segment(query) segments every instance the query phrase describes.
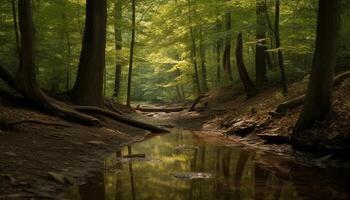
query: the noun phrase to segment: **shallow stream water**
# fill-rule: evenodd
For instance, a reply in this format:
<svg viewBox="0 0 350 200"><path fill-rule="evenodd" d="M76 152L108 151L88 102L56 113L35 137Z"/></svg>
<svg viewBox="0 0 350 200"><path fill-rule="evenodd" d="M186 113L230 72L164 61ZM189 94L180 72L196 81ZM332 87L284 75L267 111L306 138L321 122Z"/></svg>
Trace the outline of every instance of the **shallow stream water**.
<svg viewBox="0 0 350 200"><path fill-rule="evenodd" d="M278 161L278 156L266 154L261 155L245 150L241 147L226 143L224 138L211 137L205 136L201 133L182 130L174 130L169 134L158 136L125 148L108 157L104 161L104 169L96 177L93 183L73 188L67 195L68 199L81 200L194 200L209 200L220 199L224 200L237 199L349 199L350 185L349 172L345 173L339 170L325 169L314 167L308 167L289 162Z"/></svg>

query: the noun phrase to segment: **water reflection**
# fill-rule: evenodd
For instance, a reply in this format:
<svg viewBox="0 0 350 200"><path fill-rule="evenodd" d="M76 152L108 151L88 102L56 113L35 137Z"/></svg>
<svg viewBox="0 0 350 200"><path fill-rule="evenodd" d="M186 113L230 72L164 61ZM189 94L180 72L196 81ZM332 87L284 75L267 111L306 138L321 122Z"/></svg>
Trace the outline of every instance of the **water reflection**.
<svg viewBox="0 0 350 200"><path fill-rule="evenodd" d="M304 199L312 198L341 199L349 197L346 187L348 179L341 182L338 178L334 180L334 171L328 170L329 174L300 166L290 166L291 172L286 176L280 176L273 171L269 171L255 162L254 155L239 148L229 147L217 142L213 143L207 141L203 142L192 132L177 130L170 134L155 137L147 141L135 144L119 151L105 160L105 172L96 178L96 184L81 186L78 191L75 187L69 195L71 199L93 200L138 200L153 199L188 200L206 200L217 199L221 200L240 199ZM213 175L211 179L181 179L175 178L174 173L203 172ZM131 155L144 154L153 159L144 161L136 160L129 162L119 162L123 156ZM319 184L320 178L330 180L325 184ZM324 173L317 177L315 173ZM316 194L315 191L324 191Z"/></svg>

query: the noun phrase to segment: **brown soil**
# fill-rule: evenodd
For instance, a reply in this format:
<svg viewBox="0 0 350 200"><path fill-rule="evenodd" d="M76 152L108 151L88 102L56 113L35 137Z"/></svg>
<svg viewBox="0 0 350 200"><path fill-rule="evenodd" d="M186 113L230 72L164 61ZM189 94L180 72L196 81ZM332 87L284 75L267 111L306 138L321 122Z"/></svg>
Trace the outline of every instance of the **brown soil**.
<svg viewBox="0 0 350 200"><path fill-rule="evenodd" d="M278 105L288 100L301 95L306 92L307 80L289 85L291 93L285 98L281 93L279 88L273 88L262 91L255 97L248 99L240 88L225 87L217 91L209 93L209 96L203 99L196 107L198 112L185 112L173 114L163 114L163 116L178 126L194 130L200 130L217 131L223 133L228 133L227 138L232 141L241 143L255 149L270 151L282 155L295 155L290 145L291 134L301 111L301 106L287 111L286 113L274 115L274 111ZM350 97L350 79L347 79L339 85L335 87L333 103L333 113L329 120L325 122L316 123L314 128L305 133L308 140L312 141L313 151L330 150L322 153L328 154L341 149L348 149L350 145L350 134L348 131L350 128L350 105L348 100ZM243 122L244 125L254 124L256 127L244 135L235 135L229 134L230 129L238 122ZM271 136L266 138L263 136Z"/></svg>
<svg viewBox="0 0 350 200"><path fill-rule="evenodd" d="M75 184L81 184L85 182L87 177L103 167L103 158L108 154L114 152L119 148L128 144L142 139L149 134L148 132L138 129L104 118L100 118L104 127L90 127L68 122L56 117L44 114L28 107L21 100L15 99L5 99L0 97L0 119L8 122L12 122L25 119L32 119L65 124L69 126L68 128L30 124L22 124L11 130L0 128L0 199L26 199L26 197L49 198L56 198L60 199L63 192L68 188L70 184L66 184L55 181L49 174L50 171L71 178ZM11 198L17 195L17 198Z"/></svg>

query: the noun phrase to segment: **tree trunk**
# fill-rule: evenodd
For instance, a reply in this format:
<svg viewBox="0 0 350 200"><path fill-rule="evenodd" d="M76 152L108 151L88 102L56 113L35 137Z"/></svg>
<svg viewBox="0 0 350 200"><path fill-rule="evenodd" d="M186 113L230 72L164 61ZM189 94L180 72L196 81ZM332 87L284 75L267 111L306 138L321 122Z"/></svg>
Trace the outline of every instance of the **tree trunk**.
<svg viewBox="0 0 350 200"><path fill-rule="evenodd" d="M19 21L21 36L20 65L17 74L17 81L10 77L13 80L9 82L16 83L16 89L20 91L20 93L38 105L58 115L63 115L69 118L92 124L96 124L99 122L96 118L77 112L69 107L47 96L42 92L37 84L35 69L34 53L33 44L33 25L32 18L31 1L20 0L18 4Z"/></svg>
<svg viewBox="0 0 350 200"><path fill-rule="evenodd" d="M278 51L278 62L280 70L281 81L282 91L284 95L287 95L288 93L287 79L285 70L283 54L280 48L281 48L279 25L280 17L280 0L276 0L275 11L275 28L273 28L272 23L269 16L267 6L265 6L266 8L266 16L269 27L274 37L275 41L276 48ZM265 0L265 5L267 5L267 0Z"/></svg>
<svg viewBox="0 0 350 200"><path fill-rule="evenodd" d="M280 0L276 0L275 13L275 33L276 47L278 50L278 59L280 70L281 81L282 89L283 94L286 95L288 94L287 78L286 75L284 61L283 54L281 48L280 33L279 29L280 13Z"/></svg>
<svg viewBox="0 0 350 200"><path fill-rule="evenodd" d="M16 4L15 0L12 0L12 9L13 19L13 23L15 35L16 43L17 51L18 55L20 51L20 44L19 37L18 26L17 15L16 8Z"/></svg>
<svg viewBox="0 0 350 200"><path fill-rule="evenodd" d="M201 89L200 85L198 67L197 58L196 41L193 28L192 19L192 15L191 0L187 0L188 4L189 20L190 31L190 35L192 43L191 52L191 58L194 68L194 82L197 94L198 95L202 94L201 93Z"/></svg>
<svg viewBox="0 0 350 200"><path fill-rule="evenodd" d="M217 85L215 86L219 87L221 84L221 54L223 43L222 39L217 39L216 44L216 50L215 48L216 54L216 60L217 70L216 79ZM219 33L221 31L222 27L221 23L218 19L216 22L216 32Z"/></svg>
<svg viewBox="0 0 350 200"><path fill-rule="evenodd" d="M104 100L103 93L103 77L105 66L105 57L106 35L107 2L107 0L102 0L98 1L92 0L87 0L86 9L86 19L84 36L78 72L76 82L73 91L73 100L80 105L103 107Z"/></svg>
<svg viewBox="0 0 350 200"><path fill-rule="evenodd" d="M226 19L226 32L227 30L226 36L224 53L223 58L223 66L227 76L231 83L232 84L233 84L233 80L231 68L231 45L232 35L231 31L232 27L231 22L231 12L227 12L225 17Z"/></svg>
<svg viewBox="0 0 350 200"><path fill-rule="evenodd" d="M340 4L340 0L319 0L318 22L317 29L316 49L314 54L313 67L304 106L299 119L293 133L293 138L297 139L301 132L313 125L314 121L321 121L325 119L331 110L332 85L332 81L334 70L336 63L336 40L339 23Z"/></svg>
<svg viewBox="0 0 350 200"><path fill-rule="evenodd" d="M266 25L265 10L266 10L264 1L262 0L256 0L256 34L256 63L255 61L256 67L256 81L257 85L261 86L265 84L268 80L266 74Z"/></svg>
<svg viewBox="0 0 350 200"><path fill-rule="evenodd" d="M115 77L114 92L113 97L117 98L120 94L121 79L122 67L121 60L122 40L122 32L121 28L122 20L122 0L115 0L115 8L114 12L115 22L114 26L115 30L115 45L117 58L116 63L115 73Z"/></svg>
<svg viewBox="0 0 350 200"><path fill-rule="evenodd" d="M127 100L126 105L129 107L131 107L131 88L132 82L131 84L132 78L132 72L134 59L134 50L135 42L136 16L136 1L134 0L132 0L132 34L131 38L130 55L129 68L128 79L127 96Z"/></svg>
<svg viewBox="0 0 350 200"><path fill-rule="evenodd" d="M203 36L202 25L200 28L200 55L201 59L202 77L202 92L207 92L209 90L208 86L207 77L206 60L206 50L203 44Z"/></svg>
<svg viewBox="0 0 350 200"><path fill-rule="evenodd" d="M239 74L241 80L246 91L247 97L248 99L256 94L256 89L253 83L250 78L245 66L244 62L243 53L243 44L242 33L239 33L238 37L237 38L236 57L237 67Z"/></svg>

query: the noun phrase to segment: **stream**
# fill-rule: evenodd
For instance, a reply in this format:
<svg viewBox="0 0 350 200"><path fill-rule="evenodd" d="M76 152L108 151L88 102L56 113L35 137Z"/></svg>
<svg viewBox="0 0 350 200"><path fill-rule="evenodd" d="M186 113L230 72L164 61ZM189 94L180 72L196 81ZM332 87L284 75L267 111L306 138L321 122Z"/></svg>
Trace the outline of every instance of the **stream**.
<svg viewBox="0 0 350 200"><path fill-rule="evenodd" d="M246 150L240 146L235 146L228 144L225 138L211 137L200 132L194 132L178 129L174 129L170 134L160 135L124 148L120 151L104 159L104 168L94 179L92 183L72 188L67 195L67 199L82 200L159 200L163 199L175 200L254 199L349 199L349 172L327 168L309 167L290 162L279 161L279 157L268 153L260 154Z"/></svg>

